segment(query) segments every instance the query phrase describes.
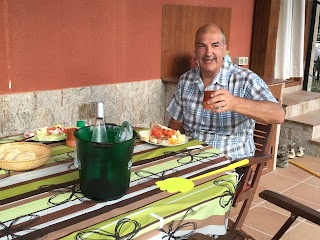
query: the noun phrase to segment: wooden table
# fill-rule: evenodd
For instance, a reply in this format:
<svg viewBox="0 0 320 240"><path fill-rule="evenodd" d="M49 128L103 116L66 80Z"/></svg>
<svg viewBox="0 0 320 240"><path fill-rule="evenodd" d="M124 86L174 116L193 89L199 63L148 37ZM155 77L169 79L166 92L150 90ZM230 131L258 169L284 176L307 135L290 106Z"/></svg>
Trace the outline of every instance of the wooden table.
<svg viewBox="0 0 320 240"><path fill-rule="evenodd" d="M161 190L154 184L158 181L171 177L190 178L204 174L229 164L229 160L215 149L206 145L199 141L193 140L183 145L172 147L164 147L153 145L136 140L133 159L133 163L129 190L124 196L116 200L103 202L94 201L83 196L79 188L79 176L78 171L73 164L73 148L67 147L64 141L50 145L52 148L52 156L44 166L30 171L18 172L0 170L0 239L9 239L16 237L23 239L73 239L120 239L119 236L126 237L121 239L173 239L178 236L187 236L195 232L207 233L223 235L226 231L226 225L235 189L235 174L224 174L215 175L194 181L195 187L191 190L184 193L179 192L171 193Z"/></svg>

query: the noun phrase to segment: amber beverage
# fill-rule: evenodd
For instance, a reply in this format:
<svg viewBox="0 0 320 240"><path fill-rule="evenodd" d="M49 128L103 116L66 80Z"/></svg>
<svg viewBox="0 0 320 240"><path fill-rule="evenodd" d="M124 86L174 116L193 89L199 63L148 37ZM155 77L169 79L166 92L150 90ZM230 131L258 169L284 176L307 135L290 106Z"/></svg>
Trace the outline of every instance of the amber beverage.
<svg viewBox="0 0 320 240"><path fill-rule="evenodd" d="M209 104L206 102L211 99L211 94L215 92L214 90L205 90L204 92L204 96L202 104L203 104L203 108L207 110L211 110L211 108Z"/></svg>

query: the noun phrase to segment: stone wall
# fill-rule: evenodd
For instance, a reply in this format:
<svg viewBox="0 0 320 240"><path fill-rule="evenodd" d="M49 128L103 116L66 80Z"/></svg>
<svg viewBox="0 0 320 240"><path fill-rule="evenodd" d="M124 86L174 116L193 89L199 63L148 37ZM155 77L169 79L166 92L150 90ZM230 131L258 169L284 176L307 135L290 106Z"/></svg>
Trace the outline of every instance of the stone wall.
<svg viewBox="0 0 320 240"><path fill-rule="evenodd" d="M149 127L151 122L156 122L164 125L164 117L166 108L164 99L166 99L165 88L165 84L159 79L150 80L135 82L116 84L94 86L56 90L23 93L17 94L0 95L0 107L1 111L0 120L0 137L22 133L28 130L40 127L52 125L59 123L65 126L74 126L77 120L82 119L89 125L93 124L96 112L96 102L104 101L105 117L106 122L120 124L125 120L135 126Z"/></svg>

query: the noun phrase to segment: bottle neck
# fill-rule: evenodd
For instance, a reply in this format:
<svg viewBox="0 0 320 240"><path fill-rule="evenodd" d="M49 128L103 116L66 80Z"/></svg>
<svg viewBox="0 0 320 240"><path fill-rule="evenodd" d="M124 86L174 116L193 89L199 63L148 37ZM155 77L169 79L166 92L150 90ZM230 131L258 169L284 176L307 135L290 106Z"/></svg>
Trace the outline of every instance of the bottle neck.
<svg viewBox="0 0 320 240"><path fill-rule="evenodd" d="M104 120L104 118L100 117L96 117L95 124L96 125L105 125Z"/></svg>

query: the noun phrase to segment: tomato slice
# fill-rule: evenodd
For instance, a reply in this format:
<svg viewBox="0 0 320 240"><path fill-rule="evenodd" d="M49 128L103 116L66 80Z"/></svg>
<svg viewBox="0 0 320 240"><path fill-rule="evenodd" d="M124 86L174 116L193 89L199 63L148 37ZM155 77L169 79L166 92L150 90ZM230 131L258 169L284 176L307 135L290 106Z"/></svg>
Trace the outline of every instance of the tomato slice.
<svg viewBox="0 0 320 240"><path fill-rule="evenodd" d="M47 133L50 135L54 134L58 134L65 133L65 128L61 127L48 127L47 129Z"/></svg>
<svg viewBox="0 0 320 240"><path fill-rule="evenodd" d="M169 129L163 129L163 135L167 137L170 137L175 134L175 130Z"/></svg>
<svg viewBox="0 0 320 240"><path fill-rule="evenodd" d="M152 135L157 138L161 138L162 136L162 131L160 130L156 130L152 132Z"/></svg>
<svg viewBox="0 0 320 240"><path fill-rule="evenodd" d="M50 136L56 128L54 127L49 127L47 128L47 132Z"/></svg>
<svg viewBox="0 0 320 240"><path fill-rule="evenodd" d="M151 135L155 137L156 138L161 138L162 136L162 131L161 127L157 126L154 126L151 130Z"/></svg>

